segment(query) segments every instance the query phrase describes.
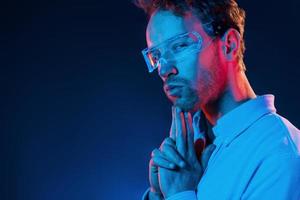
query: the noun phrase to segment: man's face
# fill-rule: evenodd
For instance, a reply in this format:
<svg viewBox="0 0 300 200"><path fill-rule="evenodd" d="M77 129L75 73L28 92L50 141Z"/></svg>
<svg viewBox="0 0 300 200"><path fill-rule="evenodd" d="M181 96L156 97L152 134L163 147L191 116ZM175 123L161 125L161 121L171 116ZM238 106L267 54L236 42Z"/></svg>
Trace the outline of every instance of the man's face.
<svg viewBox="0 0 300 200"><path fill-rule="evenodd" d="M158 66L158 72L164 84L164 90L167 96L172 102L174 105L179 107L186 111L194 111L209 103L218 99L225 88L226 76L225 68L220 57L221 51L219 39L213 40L204 30L200 21L192 12L188 12L186 16L183 17L174 15L171 11L166 11L158 10L152 14L148 24L146 34L148 47L153 47L173 37L187 32L196 31L201 36L203 45L206 47L198 52L190 53L182 59L178 60L175 58L168 59L174 54L170 55L168 49L161 49L161 55L166 58L167 62L161 62Z"/></svg>

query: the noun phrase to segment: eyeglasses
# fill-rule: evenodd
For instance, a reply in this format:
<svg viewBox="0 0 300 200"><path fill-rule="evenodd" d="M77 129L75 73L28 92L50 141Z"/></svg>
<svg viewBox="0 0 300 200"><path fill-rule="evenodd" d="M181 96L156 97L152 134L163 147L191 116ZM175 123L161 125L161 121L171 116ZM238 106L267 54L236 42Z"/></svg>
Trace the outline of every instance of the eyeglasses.
<svg viewBox="0 0 300 200"><path fill-rule="evenodd" d="M202 38L198 32L194 31L182 34L173 37L153 47L142 50L142 53L150 73L154 71L160 65L172 61L180 62L185 58L192 53L197 53L199 52L209 45L212 40L204 47ZM167 52L161 52L166 48ZM164 56L168 54L168 57Z"/></svg>

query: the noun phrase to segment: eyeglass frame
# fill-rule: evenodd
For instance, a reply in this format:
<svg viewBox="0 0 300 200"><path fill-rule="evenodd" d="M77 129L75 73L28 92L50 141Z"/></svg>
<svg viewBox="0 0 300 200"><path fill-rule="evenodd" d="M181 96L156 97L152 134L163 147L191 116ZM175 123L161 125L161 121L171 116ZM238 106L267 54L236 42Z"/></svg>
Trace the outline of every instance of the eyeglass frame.
<svg viewBox="0 0 300 200"><path fill-rule="evenodd" d="M213 38L205 47L201 44L203 44L203 38L198 32L194 31L189 31L191 32L186 32L172 37L154 46L155 47L147 48L143 49L141 52L148 68L148 72L151 73L156 69L157 69L157 66L154 68L150 62L149 63L150 60L147 55L148 52L153 49L156 48L164 43L168 41L174 40L176 38L180 38L185 37L185 36L190 34L194 35L197 39L198 41L196 49L197 54L199 52L211 44L211 42L215 39ZM158 61L159 63L162 58L166 63L166 59L162 57Z"/></svg>

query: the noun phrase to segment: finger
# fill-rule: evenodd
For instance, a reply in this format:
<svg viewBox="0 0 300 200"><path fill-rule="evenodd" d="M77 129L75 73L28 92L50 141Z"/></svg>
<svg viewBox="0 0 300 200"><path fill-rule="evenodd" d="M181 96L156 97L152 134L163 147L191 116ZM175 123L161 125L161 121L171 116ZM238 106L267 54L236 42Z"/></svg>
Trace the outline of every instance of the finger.
<svg viewBox="0 0 300 200"><path fill-rule="evenodd" d="M150 186L152 187L150 187L153 192L156 192L160 191L159 185L158 174L158 167L154 165L153 159L151 159L149 163L149 178Z"/></svg>
<svg viewBox="0 0 300 200"><path fill-rule="evenodd" d="M162 143L160 147L160 150L162 150L163 146L168 145L172 146L172 148L173 146L175 150L176 148L176 144L174 140L172 138L168 137L162 142Z"/></svg>
<svg viewBox="0 0 300 200"><path fill-rule="evenodd" d="M167 144L166 144L162 146L162 153L168 161L169 161L175 164L179 167L184 168L186 167L186 164L183 158L179 155L178 151L174 148L175 147Z"/></svg>
<svg viewBox="0 0 300 200"><path fill-rule="evenodd" d="M175 108L176 107L172 106L172 122L170 132L170 134L169 134L172 139L175 140L176 140L176 133L175 118Z"/></svg>
<svg viewBox="0 0 300 200"><path fill-rule="evenodd" d="M149 170L150 168L151 172L156 173L158 172L158 168L154 163L152 158L151 157L149 164Z"/></svg>
<svg viewBox="0 0 300 200"><path fill-rule="evenodd" d="M176 167L177 166L173 163L165 159L163 158L165 157L159 156L155 156L153 157L152 157L154 165L158 166L156 167L161 167L167 169L174 170Z"/></svg>
<svg viewBox="0 0 300 200"><path fill-rule="evenodd" d="M191 155L195 155L196 158L194 146L194 134L192 122L192 118L191 113L188 112L184 114L187 133L187 148L189 153L191 153Z"/></svg>
<svg viewBox="0 0 300 200"><path fill-rule="evenodd" d="M207 146L204 150L202 154L201 160L201 164L203 168L203 170L205 170L208 164L209 159L216 147L216 145L212 144L211 144Z"/></svg>
<svg viewBox="0 0 300 200"><path fill-rule="evenodd" d="M158 167L166 168L167 169L171 169L171 170L176 168L176 165L173 163L167 160L158 149L156 149L152 152L152 156L153 155L151 159L153 160L153 165L157 166Z"/></svg>
<svg viewBox="0 0 300 200"><path fill-rule="evenodd" d="M181 112L180 108L177 107L176 109L175 116L176 134L176 143L177 149L181 156L184 157L185 157L186 153L186 131L183 113Z"/></svg>

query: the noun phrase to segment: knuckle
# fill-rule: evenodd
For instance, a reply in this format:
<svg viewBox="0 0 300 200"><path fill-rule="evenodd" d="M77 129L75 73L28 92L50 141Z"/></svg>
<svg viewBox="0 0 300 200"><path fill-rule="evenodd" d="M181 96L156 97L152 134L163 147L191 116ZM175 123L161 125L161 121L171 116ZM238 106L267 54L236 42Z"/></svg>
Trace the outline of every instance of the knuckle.
<svg viewBox="0 0 300 200"><path fill-rule="evenodd" d="M171 145L175 144L174 143L174 140L171 138L169 137L165 139L165 143Z"/></svg>
<svg viewBox="0 0 300 200"><path fill-rule="evenodd" d="M153 166L154 164L153 158L151 158L149 162L149 166Z"/></svg>
<svg viewBox="0 0 300 200"><path fill-rule="evenodd" d="M155 155L154 150L151 152L151 157L153 157Z"/></svg>
<svg viewBox="0 0 300 200"><path fill-rule="evenodd" d="M167 148L173 147L175 143L172 138L169 137L165 139L162 143L160 147L160 150L163 150Z"/></svg>
<svg viewBox="0 0 300 200"><path fill-rule="evenodd" d="M149 162L149 170L153 171L157 170L157 164L152 158Z"/></svg>
<svg viewBox="0 0 300 200"><path fill-rule="evenodd" d="M162 149L161 150L161 155L163 156L173 154L172 151L173 153L172 148L170 145L164 145Z"/></svg>
<svg viewBox="0 0 300 200"><path fill-rule="evenodd" d="M158 149L156 147L151 153L151 157L153 157L157 155L158 151Z"/></svg>
<svg viewBox="0 0 300 200"><path fill-rule="evenodd" d="M163 149L165 145L165 141L163 141L160 146L159 149L162 150Z"/></svg>
<svg viewBox="0 0 300 200"><path fill-rule="evenodd" d="M160 146L159 149L160 152L164 152L162 151L164 150L166 145L164 141Z"/></svg>
<svg viewBox="0 0 300 200"><path fill-rule="evenodd" d="M156 164L157 163L157 159L158 158L154 157L152 159L153 164Z"/></svg>
<svg viewBox="0 0 300 200"><path fill-rule="evenodd" d="M167 146L164 147L164 149L163 153L169 155L173 155L174 153L173 149L171 148L173 147L171 147L167 145Z"/></svg>

